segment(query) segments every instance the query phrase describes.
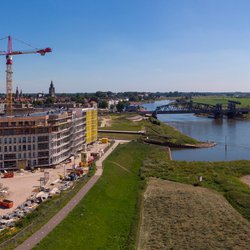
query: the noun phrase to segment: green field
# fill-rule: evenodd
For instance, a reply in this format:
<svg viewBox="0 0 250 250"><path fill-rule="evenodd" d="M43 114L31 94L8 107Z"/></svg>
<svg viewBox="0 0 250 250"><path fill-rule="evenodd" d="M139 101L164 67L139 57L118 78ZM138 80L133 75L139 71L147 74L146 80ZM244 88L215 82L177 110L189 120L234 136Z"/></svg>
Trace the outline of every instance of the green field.
<svg viewBox="0 0 250 250"><path fill-rule="evenodd" d="M196 185L198 181L198 176L203 176L203 182L198 184L207 188L213 189L221 193L231 204L239 212L250 221L250 188L245 184L240 181L239 177L250 174L250 161L213 162L196 162L174 161L166 161L159 158L149 157L144 161L141 173L143 178L152 177L157 177L163 179L194 185Z"/></svg>
<svg viewBox="0 0 250 250"><path fill-rule="evenodd" d="M153 249L205 249L209 250L220 249L249 249L250 243L250 222L243 218L227 201L222 195L206 188L196 187L191 185L168 181L157 178L151 178L147 183L146 190L144 194L143 206L138 250Z"/></svg>
<svg viewBox="0 0 250 250"><path fill-rule="evenodd" d="M110 126L106 126L106 127L102 129L108 130L123 130L134 131L138 131L142 130L144 125L144 121L135 121L135 122L129 119L129 118L134 117L138 114L135 113L123 113L125 114L121 114L111 115L107 117L110 119L111 119ZM103 128L99 128L101 129Z"/></svg>
<svg viewBox="0 0 250 250"><path fill-rule="evenodd" d="M135 245L136 230L138 221L139 209L138 203L140 194L144 183L139 176L139 170L145 156L150 154L153 146L146 145L135 143L131 143L128 145L120 145L108 158L105 162L103 175L96 185L90 191L86 196L62 223L39 244L35 249L72 249L73 245L75 249L133 249ZM127 168L126 172L123 168Z"/></svg>
<svg viewBox="0 0 250 250"><path fill-rule="evenodd" d="M250 188L239 180L239 177L250 173L250 161L220 162L195 162L169 161L166 148L139 143L132 142L125 145L122 145L111 154L105 162L104 174L98 182L88 194L61 224L34 249L72 249L72 245L76 249L135 249L140 209L140 198L144 185L144 181L151 177L156 177L161 179L184 183L194 186L202 186L216 191L227 199L237 211L250 221ZM203 182L198 184L197 177L203 175ZM237 233L237 229L232 226L230 230ZM220 217L217 217L218 221L211 221L211 223L219 223Z"/></svg>
<svg viewBox="0 0 250 250"><path fill-rule="evenodd" d="M213 105L218 104L222 104L223 106L227 106L228 100L238 101L242 104L236 106L241 107L250 107L250 98L239 98L231 97L233 98L225 97L219 97L213 96L209 96L207 97L194 97L193 100L195 102L204 103Z"/></svg>
<svg viewBox="0 0 250 250"><path fill-rule="evenodd" d="M118 130L135 131L139 131L143 130L146 131L146 135L142 138L142 136L129 134L128 135L122 134L112 133L114 134L108 133L100 133L100 137L107 137L113 139L126 139L130 140L150 138L150 140L162 143L166 143L168 142L178 144L198 144L198 141L190 137L183 134L174 128L166 124L155 119L151 118L147 120L135 121L130 120L131 117L139 116L136 114L129 114L125 113L127 114L122 114L109 116L110 122L109 126L104 128L107 130Z"/></svg>

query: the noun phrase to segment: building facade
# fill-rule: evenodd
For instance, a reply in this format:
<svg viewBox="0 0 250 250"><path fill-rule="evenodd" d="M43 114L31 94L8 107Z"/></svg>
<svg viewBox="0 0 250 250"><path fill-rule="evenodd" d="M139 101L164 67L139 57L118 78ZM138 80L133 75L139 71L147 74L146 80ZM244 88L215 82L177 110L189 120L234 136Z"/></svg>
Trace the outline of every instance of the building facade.
<svg viewBox="0 0 250 250"><path fill-rule="evenodd" d="M61 110L38 113L34 113L24 116L2 117L0 119L0 169L16 169L30 167L46 167L56 165L70 157L85 148L87 144L94 142L97 138L97 111L93 109L85 109L78 108L70 110ZM91 124L89 127L89 114L91 114ZM86 137L91 133L91 137Z"/></svg>

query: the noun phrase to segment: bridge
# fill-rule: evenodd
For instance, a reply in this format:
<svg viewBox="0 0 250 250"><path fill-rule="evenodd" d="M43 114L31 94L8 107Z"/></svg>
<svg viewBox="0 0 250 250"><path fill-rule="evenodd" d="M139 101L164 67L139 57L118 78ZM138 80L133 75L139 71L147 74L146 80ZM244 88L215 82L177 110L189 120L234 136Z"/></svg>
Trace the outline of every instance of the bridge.
<svg viewBox="0 0 250 250"><path fill-rule="evenodd" d="M225 108L220 104L210 105L212 104L199 103L191 101L180 101L172 102L168 104L160 106L159 106L153 111L149 112L147 111L143 113L145 114L149 114L150 112L153 116L157 116L157 114L170 114L187 113L202 114L206 114L211 117L216 118L220 118L224 116L226 116L229 118L233 118L239 116L241 116L250 112L250 108L237 108L236 105L242 103L238 102L229 100L228 103L227 107Z"/></svg>

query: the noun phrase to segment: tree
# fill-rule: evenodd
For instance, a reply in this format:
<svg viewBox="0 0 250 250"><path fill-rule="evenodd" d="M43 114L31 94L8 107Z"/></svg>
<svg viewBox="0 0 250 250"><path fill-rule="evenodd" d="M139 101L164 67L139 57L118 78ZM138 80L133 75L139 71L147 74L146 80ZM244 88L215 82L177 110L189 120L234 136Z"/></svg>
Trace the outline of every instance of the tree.
<svg viewBox="0 0 250 250"><path fill-rule="evenodd" d="M50 105L54 104L55 100L55 98L51 97L47 97L46 101L45 102L46 105Z"/></svg>
<svg viewBox="0 0 250 250"><path fill-rule="evenodd" d="M117 105L116 104L116 108L118 112L122 112L125 108L125 107L129 105L129 102L125 101L119 101Z"/></svg>
<svg viewBox="0 0 250 250"><path fill-rule="evenodd" d="M108 108L108 102L106 100L102 100L98 103L98 107L104 109Z"/></svg>

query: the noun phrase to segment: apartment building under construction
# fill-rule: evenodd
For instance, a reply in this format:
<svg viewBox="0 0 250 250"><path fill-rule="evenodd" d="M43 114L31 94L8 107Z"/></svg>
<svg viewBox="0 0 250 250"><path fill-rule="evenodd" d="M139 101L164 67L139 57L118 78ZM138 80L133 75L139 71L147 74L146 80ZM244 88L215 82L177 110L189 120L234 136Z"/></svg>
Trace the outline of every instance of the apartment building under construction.
<svg viewBox="0 0 250 250"><path fill-rule="evenodd" d="M30 115L14 116L6 116L0 118L0 169L16 169L30 167L44 167L53 166L61 162L74 155L79 151L83 150L87 144L89 144L97 140L97 110L92 108L86 109L77 108L70 110L59 110L28 114Z"/></svg>

